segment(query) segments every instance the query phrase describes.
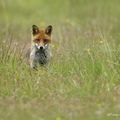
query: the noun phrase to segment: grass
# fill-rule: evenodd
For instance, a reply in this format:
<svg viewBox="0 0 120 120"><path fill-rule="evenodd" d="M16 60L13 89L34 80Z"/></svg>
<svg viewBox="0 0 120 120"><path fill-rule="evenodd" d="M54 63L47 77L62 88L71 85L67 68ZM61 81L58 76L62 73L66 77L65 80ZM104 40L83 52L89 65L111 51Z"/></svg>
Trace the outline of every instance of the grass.
<svg viewBox="0 0 120 120"><path fill-rule="evenodd" d="M18 1L1 0L0 5L0 13L1 17L0 24L0 96L0 120L72 120L80 120L78 119L87 120L120 120L120 82L119 80L120 76L119 71L120 73L120 43L119 39L120 35L119 11L120 11L119 4L120 4L119 0L114 1L114 0L75 0L57 1L53 0L45 1L43 0L39 1L35 0L34 3L32 0L26 1L16 0ZM26 50L30 44L30 32L32 24L35 24L43 28L50 24L53 26L53 37L51 49L53 55L49 69L40 67L37 72L33 70L26 64L24 56Z"/></svg>

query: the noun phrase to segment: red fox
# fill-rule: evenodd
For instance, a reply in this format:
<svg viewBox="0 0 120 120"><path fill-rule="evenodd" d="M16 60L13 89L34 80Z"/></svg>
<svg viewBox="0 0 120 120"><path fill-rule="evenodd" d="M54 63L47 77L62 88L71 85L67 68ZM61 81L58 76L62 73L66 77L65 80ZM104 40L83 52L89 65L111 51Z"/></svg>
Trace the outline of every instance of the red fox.
<svg viewBox="0 0 120 120"><path fill-rule="evenodd" d="M40 29L35 25L33 25L32 28L32 43L31 48L28 49L26 55L27 61L28 63L29 61L30 67L35 68L36 68L36 63L39 63L40 66L47 64L52 55L50 51L51 36L52 32L52 26L50 25L45 29Z"/></svg>

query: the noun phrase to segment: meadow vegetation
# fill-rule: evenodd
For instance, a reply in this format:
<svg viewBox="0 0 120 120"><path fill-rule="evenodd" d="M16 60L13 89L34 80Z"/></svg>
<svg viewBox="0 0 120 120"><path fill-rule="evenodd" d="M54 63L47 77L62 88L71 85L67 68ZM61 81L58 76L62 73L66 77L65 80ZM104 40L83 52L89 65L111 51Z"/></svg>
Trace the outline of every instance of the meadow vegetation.
<svg viewBox="0 0 120 120"><path fill-rule="evenodd" d="M120 0L47 0L49 1L41 0L25 0L27 1L19 0L1 0L0 3L0 120L119 120L120 118L120 46L120 21L119 23L120 15ZM49 25L53 25L53 34L51 46L53 57L50 62L50 68L40 67L38 71L33 70L25 63L25 53L31 42L31 26L34 24L41 28L45 28Z"/></svg>

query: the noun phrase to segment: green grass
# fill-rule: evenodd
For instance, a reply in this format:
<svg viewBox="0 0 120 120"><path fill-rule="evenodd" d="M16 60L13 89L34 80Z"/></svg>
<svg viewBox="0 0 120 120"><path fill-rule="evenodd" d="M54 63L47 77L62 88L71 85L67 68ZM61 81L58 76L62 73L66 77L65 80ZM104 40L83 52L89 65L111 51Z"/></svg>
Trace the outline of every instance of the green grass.
<svg viewBox="0 0 120 120"><path fill-rule="evenodd" d="M25 1L17 0L18 1L1 0L0 5L0 77L0 120L72 120L120 120L120 55L120 27L119 16L120 6L119 8L120 1L118 0L69 0L63 1L51 0L47 1L43 0L34 0L36 1L29 0ZM53 57L50 62L50 69L40 67L38 71L33 70L26 64L24 56L26 51L30 44L31 40L30 32L33 24L37 25L41 28L46 28L50 23L53 27L53 37L51 50L53 55Z"/></svg>

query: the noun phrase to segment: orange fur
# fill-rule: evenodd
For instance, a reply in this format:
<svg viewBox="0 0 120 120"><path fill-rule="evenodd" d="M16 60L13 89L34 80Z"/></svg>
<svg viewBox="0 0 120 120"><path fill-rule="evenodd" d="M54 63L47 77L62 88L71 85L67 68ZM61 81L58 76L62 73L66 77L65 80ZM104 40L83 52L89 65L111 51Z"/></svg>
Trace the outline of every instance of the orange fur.
<svg viewBox="0 0 120 120"><path fill-rule="evenodd" d="M40 29L38 34L37 35L33 35L32 40L32 42L36 43L40 46L44 46L48 43L51 43L51 35L48 35L46 34L44 29ZM39 40L39 41L38 42L38 40Z"/></svg>

